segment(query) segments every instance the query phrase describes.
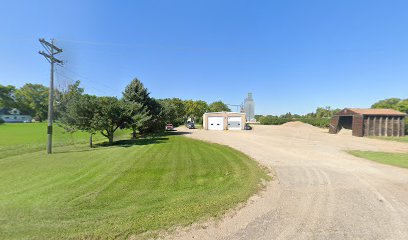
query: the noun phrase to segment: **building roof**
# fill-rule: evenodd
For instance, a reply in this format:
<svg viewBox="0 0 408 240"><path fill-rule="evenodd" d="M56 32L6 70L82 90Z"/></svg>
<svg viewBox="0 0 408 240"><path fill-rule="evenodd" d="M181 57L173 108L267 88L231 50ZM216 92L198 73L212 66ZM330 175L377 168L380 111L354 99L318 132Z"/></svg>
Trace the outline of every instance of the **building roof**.
<svg viewBox="0 0 408 240"><path fill-rule="evenodd" d="M346 109L358 114L365 115L384 115L401 116L405 116L408 115L404 113L393 109L373 109L355 108L346 108Z"/></svg>
<svg viewBox="0 0 408 240"><path fill-rule="evenodd" d="M226 115L224 114L229 115L246 115L245 113L237 112L207 112L203 114L206 115L214 115L219 114Z"/></svg>
<svg viewBox="0 0 408 240"><path fill-rule="evenodd" d="M22 114L20 110L16 108L0 108L0 115L25 115L23 114ZM17 113L13 113L12 111L17 111Z"/></svg>
<svg viewBox="0 0 408 240"><path fill-rule="evenodd" d="M0 108L0 115L9 115L9 112L10 110L6 108Z"/></svg>
<svg viewBox="0 0 408 240"><path fill-rule="evenodd" d="M219 112L206 112L205 114L221 113L226 114L224 113L238 114L243 114L240 112L232 112L223 111Z"/></svg>

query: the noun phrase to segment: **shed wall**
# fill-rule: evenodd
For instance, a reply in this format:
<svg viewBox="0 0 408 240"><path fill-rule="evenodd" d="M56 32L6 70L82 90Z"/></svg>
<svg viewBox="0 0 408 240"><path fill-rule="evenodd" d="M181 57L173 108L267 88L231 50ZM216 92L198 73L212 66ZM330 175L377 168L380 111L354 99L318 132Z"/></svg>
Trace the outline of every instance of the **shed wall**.
<svg viewBox="0 0 408 240"><path fill-rule="evenodd" d="M364 117L359 115L355 115L353 116L352 129L352 135L354 136L363 137L364 135L363 128L364 130L363 118Z"/></svg>
<svg viewBox="0 0 408 240"><path fill-rule="evenodd" d="M405 117L395 116L364 116L364 136L404 136L405 130Z"/></svg>
<svg viewBox="0 0 408 240"><path fill-rule="evenodd" d="M329 133L335 134L338 133L339 129L339 116L333 116L331 119L329 127Z"/></svg>

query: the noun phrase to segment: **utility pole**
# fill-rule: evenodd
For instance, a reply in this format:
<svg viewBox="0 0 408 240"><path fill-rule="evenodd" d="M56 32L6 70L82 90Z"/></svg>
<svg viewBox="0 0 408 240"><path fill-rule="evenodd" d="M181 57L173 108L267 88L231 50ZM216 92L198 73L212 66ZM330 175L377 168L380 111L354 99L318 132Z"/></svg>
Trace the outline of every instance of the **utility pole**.
<svg viewBox="0 0 408 240"><path fill-rule="evenodd" d="M50 78L49 96L48 115L47 139L47 154L51 154L52 152L52 145L53 115L54 87L54 63L62 64L64 63L60 60L55 58L54 55L58 54L62 52L62 49L59 48L54 45L54 41L55 40L51 39L51 43L48 42L42 38L40 38L39 41L42 45L46 51L47 52L41 51L39 51L39 54L43 55L51 65Z"/></svg>

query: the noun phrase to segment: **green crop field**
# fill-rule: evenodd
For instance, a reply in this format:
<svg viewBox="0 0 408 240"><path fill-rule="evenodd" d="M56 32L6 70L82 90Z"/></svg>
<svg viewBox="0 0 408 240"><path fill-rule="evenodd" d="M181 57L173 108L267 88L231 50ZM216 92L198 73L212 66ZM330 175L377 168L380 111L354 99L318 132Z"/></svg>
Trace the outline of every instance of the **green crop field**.
<svg viewBox="0 0 408 240"><path fill-rule="evenodd" d="M82 133L72 136L56 131L56 139L60 138L61 147L55 148L55 154L48 155L43 151L20 152L15 146L20 146L44 143L43 137L45 130L41 125L21 124L21 129L14 125L10 126L6 124L0 127L1 139L0 146L8 149L10 156L0 158L0 239L109 239L113 238L126 239L133 236L141 238L156 236L158 230L187 225L199 220L220 216L229 209L246 200L260 188L262 180L268 178L266 171L258 166L256 162L245 155L228 147L204 142L177 135L165 135L153 138L134 140L122 140L109 147L101 146L91 149L84 144L75 143L87 141L88 135ZM72 141L76 144L73 148Z"/></svg>
<svg viewBox="0 0 408 240"><path fill-rule="evenodd" d="M392 153L382 152L362 151L349 151L349 153L355 156L381 163L395 166L399 167L408 168L408 153Z"/></svg>

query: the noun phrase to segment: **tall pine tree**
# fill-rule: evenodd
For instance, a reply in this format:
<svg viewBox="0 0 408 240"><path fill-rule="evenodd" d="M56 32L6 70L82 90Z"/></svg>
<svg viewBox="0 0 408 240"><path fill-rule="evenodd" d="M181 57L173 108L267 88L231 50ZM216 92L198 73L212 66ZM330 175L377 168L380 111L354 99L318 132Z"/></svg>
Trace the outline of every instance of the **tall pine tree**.
<svg viewBox="0 0 408 240"><path fill-rule="evenodd" d="M129 108L131 112L130 114L132 117L127 121L127 125L132 128L132 138L136 138L137 131L142 132L143 130L148 128L150 122L155 119L152 117L151 99L148 91L141 82L141 81L136 78L134 78L129 85L127 85L123 94L123 99L125 103L129 105Z"/></svg>

